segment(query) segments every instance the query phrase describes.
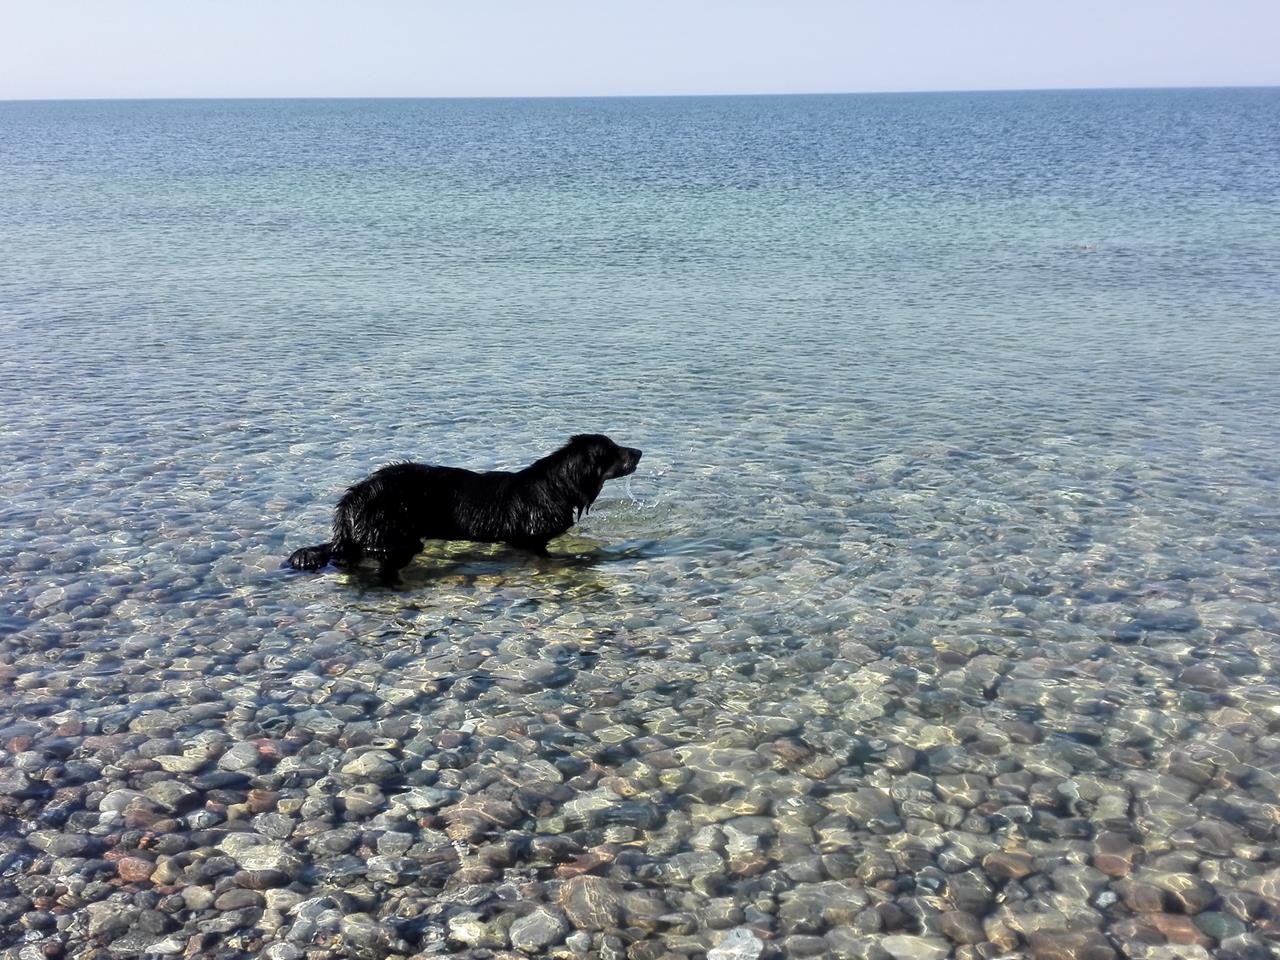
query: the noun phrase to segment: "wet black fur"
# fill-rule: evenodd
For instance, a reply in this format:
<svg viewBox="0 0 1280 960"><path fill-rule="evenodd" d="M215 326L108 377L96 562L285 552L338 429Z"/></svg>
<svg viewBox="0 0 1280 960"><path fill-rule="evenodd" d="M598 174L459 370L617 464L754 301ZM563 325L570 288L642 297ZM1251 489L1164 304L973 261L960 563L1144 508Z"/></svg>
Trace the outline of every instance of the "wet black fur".
<svg viewBox="0 0 1280 960"><path fill-rule="evenodd" d="M331 541L297 550L287 560L294 569L315 571L332 561L346 566L367 558L377 559L385 577L392 578L422 549L424 540L460 540L507 544L545 556L547 543L567 531L595 501L605 481L634 472L642 451L620 446L602 434L573 436L565 446L519 471L474 472L466 469L406 462L384 467L349 488L335 509Z"/></svg>

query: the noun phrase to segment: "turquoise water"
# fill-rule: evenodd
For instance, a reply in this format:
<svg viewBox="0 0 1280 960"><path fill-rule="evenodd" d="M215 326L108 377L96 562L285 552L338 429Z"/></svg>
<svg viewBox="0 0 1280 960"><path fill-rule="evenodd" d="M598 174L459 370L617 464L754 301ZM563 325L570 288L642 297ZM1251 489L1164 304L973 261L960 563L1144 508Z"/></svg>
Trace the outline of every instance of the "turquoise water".
<svg viewBox="0 0 1280 960"><path fill-rule="evenodd" d="M611 812L564 823L528 804L500 833L565 835L581 850L607 849L601 882L657 894L689 923L569 920L598 952L608 937L688 954L745 925L776 955L806 955L805 937L911 937L986 956L936 918L957 910L976 916L993 951L1028 950L1034 936L1100 936L1120 949L1149 918L1120 879L1090 873L1101 835L1119 830L1137 847L1133 873L1159 890L1190 874L1214 895L1194 911L1206 949L1268 934L1268 909L1245 905L1275 890L1280 557L1280 90L1265 89L869 96L509 101L211 101L0 103L0 573L0 724L36 757L26 775L57 788L72 757L91 813L102 791L162 777L155 758L211 743L209 769L243 740L278 744L241 785L331 800L349 785L345 755L384 749L396 770L381 786L388 818L416 785L446 788L477 802L541 779ZM474 545L431 548L394 592L354 575L303 576L279 568L290 549L320 540L344 486L397 457L483 468L520 466L585 430L646 450L629 498L616 482L546 562ZM461 852L457 874L390 882L362 861L344 864L343 880L425 903L463 881L492 836ZM502 883L524 877L549 904L566 897L553 860L529 854L479 877L493 888L486 920L507 915ZM881 919L788 921L785 904L839 882ZM295 835L299 891L324 895L332 864ZM55 866L23 845L32 811L14 807L8 829L23 871L49 877ZM699 831L749 814L761 839L748 856ZM983 874L984 844L1034 858L1029 878ZM413 949L470 943L444 914L406 939ZM992 888L991 898L961 907L946 878L974 873ZM693 880L665 866L682 853L719 858ZM963 802L937 778L978 777ZM893 802L868 820L868 790ZM884 877L858 872L890 856ZM631 824L633 797L653 811Z"/></svg>

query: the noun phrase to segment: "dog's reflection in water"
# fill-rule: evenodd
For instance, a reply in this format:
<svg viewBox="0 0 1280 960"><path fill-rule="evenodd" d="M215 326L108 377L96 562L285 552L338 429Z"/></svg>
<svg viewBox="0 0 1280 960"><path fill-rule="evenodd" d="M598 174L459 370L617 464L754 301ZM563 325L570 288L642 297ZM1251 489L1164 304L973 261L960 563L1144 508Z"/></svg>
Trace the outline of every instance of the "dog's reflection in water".
<svg viewBox="0 0 1280 960"><path fill-rule="evenodd" d="M427 544L422 553L399 571L395 581L388 580L377 563L365 561L352 565L334 564L349 585L361 591L408 593L433 586L470 586L481 584L497 589L517 590L537 599L552 599L585 590L589 593L609 590L618 583L609 569L614 565L648 557L644 543L608 544L580 537L572 537L551 544L551 552L544 556L533 556L507 547L459 543Z"/></svg>

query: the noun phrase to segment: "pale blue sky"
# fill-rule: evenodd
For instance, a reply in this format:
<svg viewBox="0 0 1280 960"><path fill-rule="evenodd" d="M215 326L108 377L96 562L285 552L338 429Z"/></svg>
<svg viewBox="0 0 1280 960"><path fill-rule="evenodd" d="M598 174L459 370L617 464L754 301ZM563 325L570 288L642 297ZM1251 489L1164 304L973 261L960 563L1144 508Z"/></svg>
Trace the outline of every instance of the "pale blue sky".
<svg viewBox="0 0 1280 960"><path fill-rule="evenodd" d="M71 0L0 0L0 99L94 97L387 96L514 96L868 91L1074 87L1280 84L1280 0L632 0Z"/></svg>

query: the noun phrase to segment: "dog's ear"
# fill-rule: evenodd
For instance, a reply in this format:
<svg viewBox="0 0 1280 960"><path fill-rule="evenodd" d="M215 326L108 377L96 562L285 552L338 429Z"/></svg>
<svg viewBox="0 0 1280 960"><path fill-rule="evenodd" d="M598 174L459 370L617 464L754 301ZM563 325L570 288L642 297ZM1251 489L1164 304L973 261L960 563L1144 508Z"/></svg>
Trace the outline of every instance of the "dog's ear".
<svg viewBox="0 0 1280 960"><path fill-rule="evenodd" d="M561 479L573 492L574 504L580 520L582 510L590 505L599 494L603 485L606 466L598 436L589 434L579 434L572 437L557 462L556 469Z"/></svg>

